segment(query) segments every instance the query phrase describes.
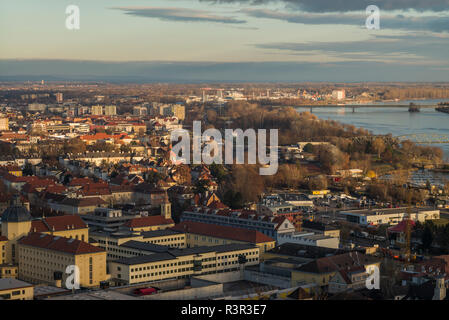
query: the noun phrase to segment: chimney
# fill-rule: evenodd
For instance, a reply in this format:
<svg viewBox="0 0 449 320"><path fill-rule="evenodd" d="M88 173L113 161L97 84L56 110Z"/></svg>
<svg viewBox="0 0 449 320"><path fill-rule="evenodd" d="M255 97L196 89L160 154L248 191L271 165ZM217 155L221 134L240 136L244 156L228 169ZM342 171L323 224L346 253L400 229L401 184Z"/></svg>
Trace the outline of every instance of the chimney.
<svg viewBox="0 0 449 320"><path fill-rule="evenodd" d="M54 282L56 287L61 288L62 288L62 275L63 275L61 271L55 271L54 274Z"/></svg>

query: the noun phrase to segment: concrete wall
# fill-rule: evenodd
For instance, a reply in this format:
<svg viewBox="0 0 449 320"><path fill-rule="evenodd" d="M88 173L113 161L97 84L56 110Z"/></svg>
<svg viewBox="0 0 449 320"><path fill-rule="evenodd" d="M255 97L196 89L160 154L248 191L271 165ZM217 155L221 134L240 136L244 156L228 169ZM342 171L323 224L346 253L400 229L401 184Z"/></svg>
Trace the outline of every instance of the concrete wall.
<svg viewBox="0 0 449 320"><path fill-rule="evenodd" d="M251 270L245 270L244 273L244 280L250 281L263 284L270 285L282 288L290 288L291 286L291 278L278 276L276 275L266 273L262 273L257 271Z"/></svg>
<svg viewBox="0 0 449 320"><path fill-rule="evenodd" d="M150 300L185 300L200 299L223 294L223 284L206 281L201 280L192 278L191 283L192 287L190 288L188 287L184 289L158 293L159 294L145 296L142 298Z"/></svg>
<svg viewBox="0 0 449 320"><path fill-rule="evenodd" d="M205 275L195 276L196 278L204 280L217 282L220 283L224 283L236 281L243 280L243 273L240 271L236 271L232 272L220 273L215 274Z"/></svg>

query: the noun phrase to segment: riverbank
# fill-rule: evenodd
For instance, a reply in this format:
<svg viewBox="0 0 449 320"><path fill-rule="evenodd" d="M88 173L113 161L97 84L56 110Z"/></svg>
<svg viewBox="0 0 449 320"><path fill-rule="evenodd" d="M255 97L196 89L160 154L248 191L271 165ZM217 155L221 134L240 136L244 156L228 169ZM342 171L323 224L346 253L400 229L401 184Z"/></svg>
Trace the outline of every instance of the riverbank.
<svg viewBox="0 0 449 320"><path fill-rule="evenodd" d="M449 115L449 106L445 107L439 107L435 108L436 111L444 113L448 113Z"/></svg>

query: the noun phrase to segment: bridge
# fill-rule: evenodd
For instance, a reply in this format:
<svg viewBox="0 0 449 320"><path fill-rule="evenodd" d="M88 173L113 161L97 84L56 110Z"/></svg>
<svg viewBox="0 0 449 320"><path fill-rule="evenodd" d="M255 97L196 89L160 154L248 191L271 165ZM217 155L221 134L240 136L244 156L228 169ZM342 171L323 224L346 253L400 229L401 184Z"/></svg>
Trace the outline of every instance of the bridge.
<svg viewBox="0 0 449 320"><path fill-rule="evenodd" d="M397 137L400 141L409 140L416 143L423 144L445 144L449 143L449 134L432 134L419 133L415 134L410 134L398 136Z"/></svg>
<svg viewBox="0 0 449 320"><path fill-rule="evenodd" d="M294 106L300 108L310 108L310 112L313 112L313 109L318 108L339 108L339 109L343 108L352 109L352 112L359 108L407 108L407 109L411 107L410 104L382 104L384 105L378 104L325 104L321 105L306 105ZM412 106L421 109L433 109L439 107L438 105L416 105L416 104Z"/></svg>

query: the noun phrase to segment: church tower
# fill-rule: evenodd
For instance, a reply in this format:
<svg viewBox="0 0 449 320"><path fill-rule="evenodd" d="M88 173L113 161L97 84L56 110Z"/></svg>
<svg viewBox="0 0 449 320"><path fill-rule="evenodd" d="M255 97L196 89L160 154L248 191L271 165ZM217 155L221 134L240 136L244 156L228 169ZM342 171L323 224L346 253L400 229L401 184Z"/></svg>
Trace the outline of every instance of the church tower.
<svg viewBox="0 0 449 320"><path fill-rule="evenodd" d="M168 198L168 196L165 196L165 197L161 204L161 216L162 216L166 219L170 219L172 218L171 209L171 204Z"/></svg>
<svg viewBox="0 0 449 320"><path fill-rule="evenodd" d="M4 211L1 217L1 234L9 239L6 246L6 256L5 263L17 263L18 259L18 253L17 244L18 240L29 233L31 228L31 224L32 218L29 212L23 205L20 199L20 195L15 195L12 201L10 206Z"/></svg>

